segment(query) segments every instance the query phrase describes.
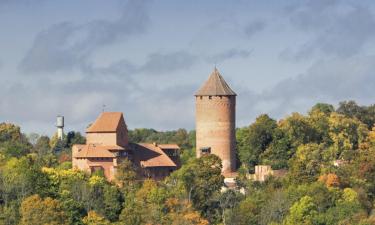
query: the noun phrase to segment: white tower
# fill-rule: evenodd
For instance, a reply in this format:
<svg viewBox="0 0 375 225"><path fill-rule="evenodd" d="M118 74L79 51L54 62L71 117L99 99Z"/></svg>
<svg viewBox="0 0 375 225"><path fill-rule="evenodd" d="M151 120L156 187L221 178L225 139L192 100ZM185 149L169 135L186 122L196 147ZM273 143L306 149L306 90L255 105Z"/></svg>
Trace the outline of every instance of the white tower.
<svg viewBox="0 0 375 225"><path fill-rule="evenodd" d="M57 133L58 139L62 140L63 138L63 134L64 134L63 130L64 126L64 117L62 116L57 116L56 126L57 128Z"/></svg>

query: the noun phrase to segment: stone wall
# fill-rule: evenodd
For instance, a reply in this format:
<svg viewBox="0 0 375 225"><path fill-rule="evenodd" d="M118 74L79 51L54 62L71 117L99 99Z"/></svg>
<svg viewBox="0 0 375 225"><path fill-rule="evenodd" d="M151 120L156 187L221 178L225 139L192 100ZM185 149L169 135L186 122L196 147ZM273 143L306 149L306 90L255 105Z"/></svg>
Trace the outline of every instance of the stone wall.
<svg viewBox="0 0 375 225"><path fill-rule="evenodd" d="M256 166L255 167L255 172L254 174L250 174L250 179L254 179L253 180L262 182L266 180L267 178L271 176L278 177L282 177L286 175L287 171L288 170L282 169L278 170L274 170L268 165L258 165Z"/></svg>

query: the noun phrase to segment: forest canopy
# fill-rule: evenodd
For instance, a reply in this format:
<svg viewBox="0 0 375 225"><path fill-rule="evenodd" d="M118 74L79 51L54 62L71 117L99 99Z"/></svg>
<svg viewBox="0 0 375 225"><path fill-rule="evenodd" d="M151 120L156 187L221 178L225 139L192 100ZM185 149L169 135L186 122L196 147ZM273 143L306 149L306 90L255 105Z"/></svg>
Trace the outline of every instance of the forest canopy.
<svg viewBox="0 0 375 225"><path fill-rule="evenodd" d="M112 224L139 225L143 224L194 225L222 224L227 225L265 225L320 224L318 225L351 224L366 225L375 224L374 206L375 198L375 106L361 106L353 101L340 102L337 108L329 104L319 103L313 106L307 114L293 113L281 119L277 120L265 114L259 115L253 123L236 129L238 168L237 187L222 192L224 178L221 174L222 163L214 154L195 159L195 132L183 129L161 132L151 129L136 129L128 131L130 142L176 143L181 146L182 167L162 181L144 180L137 180L132 162L126 160L118 167L117 183L108 182L101 173L86 174L71 167L71 148L73 144L85 143L85 137L78 132L68 132L61 141L55 135L51 137L34 134L23 134L19 126L9 123L0 123L0 224L72 224L107 225ZM249 174L253 173L255 165L270 165L274 170L283 169L288 171L284 177L269 177L264 183L249 179Z"/></svg>

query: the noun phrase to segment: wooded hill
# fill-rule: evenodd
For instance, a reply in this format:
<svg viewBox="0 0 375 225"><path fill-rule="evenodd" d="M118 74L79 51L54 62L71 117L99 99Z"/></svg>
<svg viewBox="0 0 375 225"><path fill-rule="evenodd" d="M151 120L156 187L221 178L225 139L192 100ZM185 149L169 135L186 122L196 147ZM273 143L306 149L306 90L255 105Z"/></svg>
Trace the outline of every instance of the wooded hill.
<svg viewBox="0 0 375 225"><path fill-rule="evenodd" d="M375 194L375 131L373 127L375 120L375 106L359 106L353 101L340 103L337 109L328 104L316 104L306 115L294 113L278 121L262 114L250 126L236 129L238 157L240 163L237 189L220 192L224 178L220 175L221 163L218 157L210 155L195 160L194 154L195 132L182 129L176 131L160 132L150 129L137 129L129 131L130 142L139 142L178 143L182 148L183 167L161 182L155 182L151 180L142 181L136 180L133 165L128 160L121 164L117 178L119 185L107 182L100 172L90 175L71 169L71 146L76 143L84 143L84 137L76 132L69 132L61 142L55 137L23 134L17 125L5 123L0 123L0 224L88 224L92 225L117 224L135 225L146 224L190 225L223 224L227 225L268 224L276 225L315 224L351 224L366 225L375 224L374 206ZM273 169L288 169L287 175L282 178L271 177L262 183L247 179L247 174L254 172L254 165L271 165ZM241 187L245 194L238 192Z"/></svg>

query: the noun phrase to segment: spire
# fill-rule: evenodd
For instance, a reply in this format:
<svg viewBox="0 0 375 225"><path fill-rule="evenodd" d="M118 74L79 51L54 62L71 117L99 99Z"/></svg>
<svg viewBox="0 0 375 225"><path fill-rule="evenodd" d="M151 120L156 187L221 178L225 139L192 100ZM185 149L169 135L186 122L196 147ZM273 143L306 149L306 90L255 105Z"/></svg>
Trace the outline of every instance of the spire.
<svg viewBox="0 0 375 225"><path fill-rule="evenodd" d="M215 65L215 67L208 79L200 89L196 92L195 96L236 96L236 94L229 86L219 72Z"/></svg>

